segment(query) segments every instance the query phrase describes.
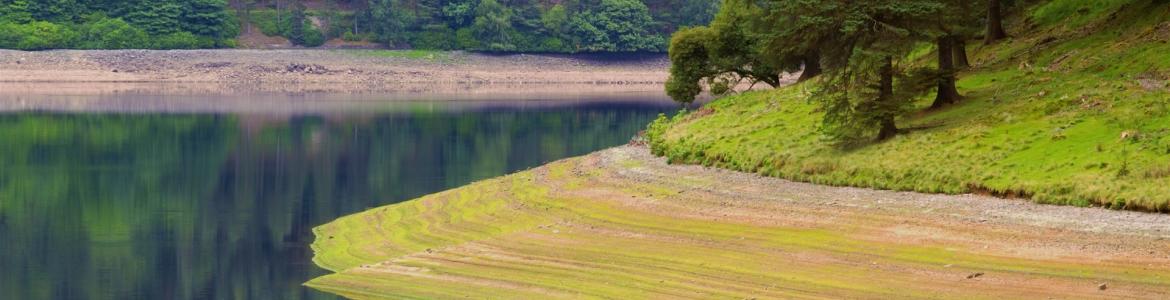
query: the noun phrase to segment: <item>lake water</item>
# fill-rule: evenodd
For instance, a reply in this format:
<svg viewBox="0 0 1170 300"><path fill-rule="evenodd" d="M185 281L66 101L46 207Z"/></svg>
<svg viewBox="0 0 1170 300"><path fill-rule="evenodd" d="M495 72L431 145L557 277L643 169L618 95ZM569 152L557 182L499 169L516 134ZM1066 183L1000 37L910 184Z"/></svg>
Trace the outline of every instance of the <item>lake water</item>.
<svg viewBox="0 0 1170 300"><path fill-rule="evenodd" d="M655 94L533 96L521 101L504 101L475 97L453 101L410 101L381 99L375 95L252 95L248 96L198 95L166 96L116 92L100 96L0 96L0 156L0 299L335 299L330 295L302 287L302 283L325 272L311 263L312 228L347 214L409 199L627 142L659 113L672 111L675 106L665 97Z"/></svg>

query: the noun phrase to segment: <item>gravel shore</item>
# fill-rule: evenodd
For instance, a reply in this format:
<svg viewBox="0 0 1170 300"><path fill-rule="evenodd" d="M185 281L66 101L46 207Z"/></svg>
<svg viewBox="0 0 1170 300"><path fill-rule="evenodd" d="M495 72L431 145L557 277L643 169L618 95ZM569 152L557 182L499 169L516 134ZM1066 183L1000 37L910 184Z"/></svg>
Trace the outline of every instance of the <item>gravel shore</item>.
<svg viewBox="0 0 1170 300"><path fill-rule="evenodd" d="M283 90L366 91L370 90L389 91L426 89L428 85L605 85L607 89L660 90L667 76L670 61L662 54L594 55L535 55L531 54L493 55L464 52L414 52L374 50L66 50L33 52L0 50L0 82L19 83L198 83L205 86L276 86Z"/></svg>

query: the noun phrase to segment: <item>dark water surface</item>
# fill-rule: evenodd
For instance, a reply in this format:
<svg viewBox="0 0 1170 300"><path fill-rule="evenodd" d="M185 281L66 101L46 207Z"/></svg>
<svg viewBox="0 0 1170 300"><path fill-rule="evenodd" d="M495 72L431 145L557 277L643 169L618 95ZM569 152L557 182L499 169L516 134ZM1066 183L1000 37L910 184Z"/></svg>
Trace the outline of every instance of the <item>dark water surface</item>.
<svg viewBox="0 0 1170 300"><path fill-rule="evenodd" d="M675 106L661 96L623 96L592 99L510 102L505 101L381 103L364 100L363 105L329 109L329 102L303 106L305 94L296 100L273 106L271 112L254 107L238 111L228 108L177 110L133 106L107 110L28 110L27 105L0 113L0 299L334 299L331 295L301 287L302 283L325 272L311 263L312 228L347 214L416 197L623 143L661 112L668 112ZM213 102L247 101L216 96Z"/></svg>

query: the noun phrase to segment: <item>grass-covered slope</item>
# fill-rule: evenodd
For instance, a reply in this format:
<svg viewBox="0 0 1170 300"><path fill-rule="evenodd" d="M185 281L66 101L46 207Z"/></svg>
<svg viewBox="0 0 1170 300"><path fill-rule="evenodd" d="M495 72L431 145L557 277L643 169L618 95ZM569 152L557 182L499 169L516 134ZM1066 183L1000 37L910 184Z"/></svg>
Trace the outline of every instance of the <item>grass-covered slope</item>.
<svg viewBox="0 0 1170 300"><path fill-rule="evenodd" d="M719 99L701 109L652 124L648 133L654 152L675 162L703 164L815 183L943 193L991 193L996 195L1029 197L1037 202L1170 212L1170 88L1166 87L1170 70L1170 7L1163 1L1094 1L1056 0L1029 7L1008 26L1013 38L987 47L971 40L969 50L974 67L960 74L959 89L966 98L954 106L935 111L925 111L900 119L900 126L912 130L888 141L845 150L831 145L818 131L821 114L807 92L813 82L767 91L750 92ZM932 95L924 95L920 105L926 108Z"/></svg>

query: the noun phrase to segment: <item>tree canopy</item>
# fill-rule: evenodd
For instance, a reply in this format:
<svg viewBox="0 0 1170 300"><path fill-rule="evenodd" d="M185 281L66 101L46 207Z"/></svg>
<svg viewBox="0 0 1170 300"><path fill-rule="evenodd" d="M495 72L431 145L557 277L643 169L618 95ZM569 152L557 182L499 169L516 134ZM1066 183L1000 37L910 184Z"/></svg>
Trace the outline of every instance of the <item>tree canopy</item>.
<svg viewBox="0 0 1170 300"><path fill-rule="evenodd" d="M967 66L965 47L967 40L977 38L983 22L1001 22L997 6L987 9L981 5L998 5L998 0L991 4L951 0L888 0L866 1L831 0L725 0L711 25L680 30L672 38L669 51L672 62L671 75L666 86L668 94L678 102L689 103L706 87L714 96L733 92L744 83L765 83L773 87L781 86L780 73L805 70L799 80L823 77L813 84L811 100L821 103L825 116L821 128L830 138L848 142L875 136L881 140L898 134L897 118L913 109L916 99L933 88L937 95L932 109L957 102L961 97L955 85L958 70ZM936 67L926 67L921 58L910 54L925 44L934 44Z"/></svg>
<svg viewBox="0 0 1170 300"><path fill-rule="evenodd" d="M227 11L227 2L222 0L0 0L0 32L7 37L0 40L0 48L31 50L59 48L112 49L145 48L167 49L181 48L231 47L239 30L234 16Z"/></svg>

